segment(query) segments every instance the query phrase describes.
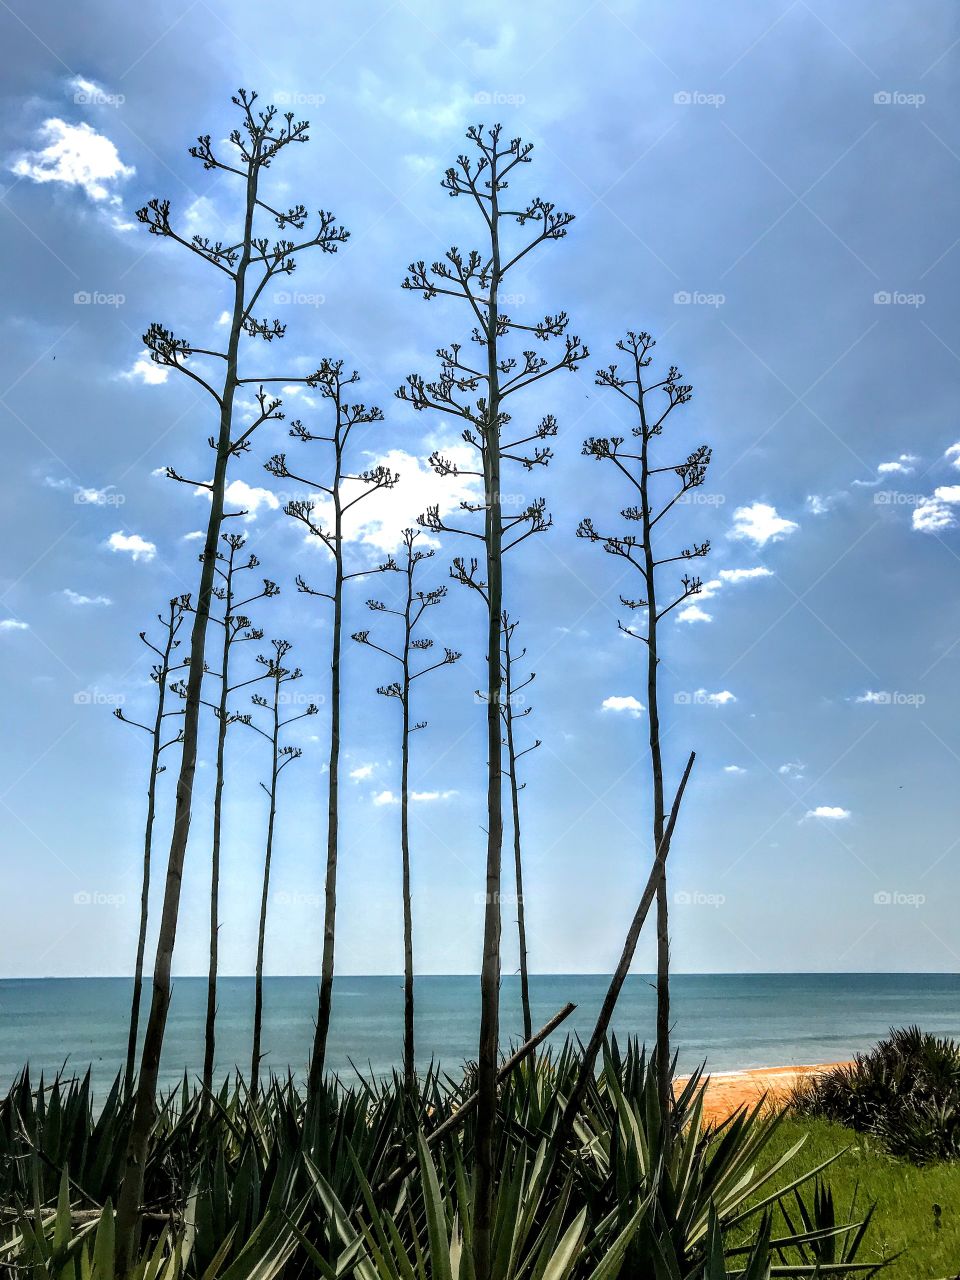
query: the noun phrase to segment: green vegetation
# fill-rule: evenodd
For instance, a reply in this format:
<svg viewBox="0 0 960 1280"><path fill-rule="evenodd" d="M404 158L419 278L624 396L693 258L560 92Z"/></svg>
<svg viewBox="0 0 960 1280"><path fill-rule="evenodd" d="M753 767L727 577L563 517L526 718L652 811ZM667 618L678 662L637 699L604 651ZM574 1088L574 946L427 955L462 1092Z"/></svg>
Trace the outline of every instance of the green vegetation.
<svg viewBox="0 0 960 1280"><path fill-rule="evenodd" d="M432 1072L411 1091L400 1075L304 1095L289 1078L273 1081L253 1098L242 1082L224 1084L215 1098L187 1086L161 1101L150 1131L139 1233L129 1274L139 1277L244 1280L357 1277L361 1280L473 1280L476 1069L469 1066L459 1080ZM656 1067L634 1044L621 1053L614 1043L577 1109L572 1142L557 1143L562 1111L580 1071L582 1054L571 1048L528 1057L501 1077L490 1271L495 1280L612 1280L619 1275L666 1280L766 1280L769 1262L781 1276L875 1274L876 1266L863 1260L868 1222L858 1210L847 1222L819 1181L824 1156L786 1139L781 1118L742 1112L714 1133L701 1124L704 1085L697 1075L683 1087L666 1125L659 1110ZM114 1213L135 1099L119 1082L95 1115L88 1079L35 1085L24 1075L0 1104L0 1271L91 1280L113 1277Z"/></svg>
<svg viewBox="0 0 960 1280"><path fill-rule="evenodd" d="M794 1112L836 1121L863 1133L874 1134L890 1153L917 1163L960 1157L960 1044L923 1032L916 1026L895 1030L867 1054L858 1055L851 1065L837 1067L823 1076L807 1078L797 1090L791 1102Z"/></svg>
<svg viewBox="0 0 960 1280"><path fill-rule="evenodd" d="M857 1133L837 1123L817 1118L789 1115L770 1141L770 1155L787 1152L798 1140L805 1139L802 1155L804 1165L814 1166L843 1151L825 1174L840 1210L847 1211L854 1200L861 1209L874 1203L876 1207L860 1256L862 1261L892 1260L882 1273L886 1280L953 1280L960 1272L960 1163L932 1163L920 1168L887 1153L881 1141L872 1135Z"/></svg>

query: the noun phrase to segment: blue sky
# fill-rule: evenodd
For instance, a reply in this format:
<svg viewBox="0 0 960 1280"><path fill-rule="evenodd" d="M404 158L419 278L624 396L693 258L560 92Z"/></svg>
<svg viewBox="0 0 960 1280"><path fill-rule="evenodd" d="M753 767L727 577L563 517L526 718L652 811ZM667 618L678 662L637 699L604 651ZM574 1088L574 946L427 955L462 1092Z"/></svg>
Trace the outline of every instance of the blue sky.
<svg viewBox="0 0 960 1280"><path fill-rule="evenodd" d="M145 363L141 333L155 320L213 345L227 297L202 264L135 225L134 209L158 194L188 229L221 236L237 213L236 193L185 154L197 133L223 138L234 122L229 96L241 84L311 120L311 141L271 175L279 199L333 209L353 235L337 257L309 258L267 309L289 324L286 342L250 351L250 371L302 377L324 356L343 357L387 416L359 441L358 459L393 464L402 482L354 533L354 564L373 563L427 502L460 500L422 461L449 437L392 396L408 372L431 370L437 345L467 337L458 309L400 291L407 264L471 242L466 214L438 186L470 123L498 120L537 147L522 186L577 214L569 236L535 258L516 283L515 311L567 311L592 355L580 372L546 381L528 411L558 416L555 464L536 477L555 524L511 561L507 593L536 677L528 726L544 743L523 765L530 959L538 971L606 971L617 953L650 858L642 647L618 633L618 565L573 535L580 517L617 511L626 500L603 468L580 455L582 439L625 425L618 405L592 382L625 328L647 329L696 390L674 429L677 449L709 441L715 460L699 501L675 509L665 540L712 539L702 599L668 619L662 643L665 737L672 779L693 747L699 756L672 856L674 964L682 971L956 969L960 677L960 423L957 418L958 162L955 7L788 2L510 5L371 4L324 12L295 1L273 16L254 3L4 7L3 233L6 255L0 408L4 416L0 649L4 698L0 974L126 974L133 959L147 747L110 712L149 713L148 661L136 633L193 580L206 499L157 475L166 466L202 478L212 418L196 388ZM483 839L482 619L474 599L454 587L430 624L465 660L425 683L414 755L417 960L423 972L473 972L479 968ZM348 645L339 964L345 974L400 970L397 708L373 692L388 676L378 654ZM250 546L283 593L257 607L256 623L294 641L305 694L324 697L330 622L322 602L296 595L295 574L322 579L325 561L285 516L263 460L288 445L282 426L266 428L235 470ZM284 777L266 966L271 973L315 973L321 946L324 714L301 728L304 756ZM264 814L261 742L239 728L230 736L221 956L226 973L252 970ZM212 740L206 726L175 970L203 971ZM367 627L366 595L391 590L386 580L351 590L347 628ZM440 584L458 545L443 542L424 585ZM163 777L158 850L167 832L171 771ZM300 395L285 406L291 417L320 411ZM517 963L508 922L503 966ZM649 936L636 967L651 967Z"/></svg>

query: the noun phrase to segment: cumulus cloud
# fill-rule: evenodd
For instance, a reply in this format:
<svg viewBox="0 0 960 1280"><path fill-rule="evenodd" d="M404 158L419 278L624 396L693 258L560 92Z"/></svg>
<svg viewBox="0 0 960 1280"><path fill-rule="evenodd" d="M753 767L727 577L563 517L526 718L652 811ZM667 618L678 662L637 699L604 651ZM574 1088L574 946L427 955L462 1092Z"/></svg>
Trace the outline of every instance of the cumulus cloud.
<svg viewBox="0 0 960 1280"><path fill-rule="evenodd" d="M169 367L162 366L154 362L151 358L149 352L145 349L137 358L130 369L122 373L118 376L125 380L134 380L139 379L144 385L158 385L164 383L168 378L170 371Z"/></svg>
<svg viewBox="0 0 960 1280"><path fill-rule="evenodd" d="M89 606L104 607L109 606L113 603L110 598L102 595L92 596L87 596L68 588L63 590L63 594L72 605L79 607L85 607Z"/></svg>
<svg viewBox="0 0 960 1280"><path fill-rule="evenodd" d="M376 766L372 762L358 766L349 772L350 779L356 782L359 782L370 778Z"/></svg>
<svg viewBox="0 0 960 1280"><path fill-rule="evenodd" d="M409 796L410 802L423 803L428 803L452 799L460 793L454 789L447 790L427 791L410 791ZM400 797L391 790L385 790L373 795L373 804L378 807L396 805L400 804Z"/></svg>
<svg viewBox="0 0 960 1280"><path fill-rule="evenodd" d="M884 691L877 691L867 690L862 695L855 697L854 702L861 704L887 704L890 700L890 694Z"/></svg>
<svg viewBox="0 0 960 1280"><path fill-rule="evenodd" d="M851 811L838 806L822 805L808 811L805 817L815 819L821 819L831 821L843 821L851 818Z"/></svg>
<svg viewBox="0 0 960 1280"><path fill-rule="evenodd" d="M755 502L749 505L737 508L734 512L734 524L728 535L731 539L751 541L755 546L761 547L772 541L778 541L795 532L799 527L798 523L780 516L774 506L761 502Z"/></svg>
<svg viewBox="0 0 960 1280"><path fill-rule="evenodd" d="M371 548L379 553L393 553L400 546L402 529L416 526L417 516L431 506L438 506L441 518L455 512L459 514L462 501L476 502L482 497L477 478L466 475L439 477L426 460L401 449L394 449L381 454L367 454L368 467L384 466L400 476L397 485L381 491L373 499L356 503L345 516L344 526L346 541ZM465 444L439 444L439 451L455 465L465 469L476 469L476 458L473 450ZM328 526L332 517L332 503L327 499L315 501L313 520L322 526ZM343 490L345 504L350 501L366 488L360 481L347 481ZM323 547L320 539L308 534L309 544ZM432 536L424 534L422 542L438 545ZM437 442L429 442L427 448L437 447Z"/></svg>
<svg viewBox="0 0 960 1280"><path fill-rule="evenodd" d="M735 776L743 775L748 771L745 769L737 765L728 765L723 768L724 773Z"/></svg>
<svg viewBox="0 0 960 1280"><path fill-rule="evenodd" d="M828 513L832 504L832 499L821 495L812 494L806 496L805 503L806 508L813 516L820 516Z"/></svg>
<svg viewBox="0 0 960 1280"><path fill-rule="evenodd" d="M896 460L880 463L877 468L878 475L882 476L892 474L912 474L916 463L920 459L915 455L903 453Z"/></svg>
<svg viewBox="0 0 960 1280"><path fill-rule="evenodd" d="M123 163L113 142L86 123L72 124L54 116L44 121L39 131L40 148L20 152L10 167L15 175L42 184L53 183L81 189L94 204L113 209L120 207L121 201L116 188L136 173L134 167ZM129 224L114 221L116 226L126 228Z"/></svg>
<svg viewBox="0 0 960 1280"><path fill-rule="evenodd" d="M227 506L237 506L243 510L245 523L255 519L261 507L271 510L279 509L280 501L275 493L268 489L250 485L239 478L227 484L224 494ZM210 500L212 496L210 490L204 487L199 487L194 490L195 496L202 496Z"/></svg>
<svg viewBox="0 0 960 1280"><path fill-rule="evenodd" d="M706 689L702 688L697 690L694 696L694 701L698 703L711 705L717 707L724 706L737 701L736 697L731 691L725 690L709 693Z"/></svg>
<svg viewBox="0 0 960 1280"><path fill-rule="evenodd" d="M960 440L951 446L945 451L944 459L950 462L955 468L960 469Z"/></svg>
<svg viewBox="0 0 960 1280"><path fill-rule="evenodd" d="M720 570L717 577L702 583L700 590L677 610L677 621L687 623L713 621L713 615L702 609L702 603L715 597L722 588L772 576L772 571L762 566Z"/></svg>
<svg viewBox="0 0 960 1280"><path fill-rule="evenodd" d="M957 527L957 514L953 509L960 501L960 485L937 486L932 496L924 499L914 508L912 515L912 526L914 530L923 533L937 533Z"/></svg>
<svg viewBox="0 0 960 1280"><path fill-rule="evenodd" d="M29 629L29 624L18 619L10 618L0 620L0 631L5 632L24 631Z"/></svg>
<svg viewBox="0 0 960 1280"><path fill-rule="evenodd" d="M157 548L155 544L144 539L138 534L126 534L121 531L116 531L110 535L105 545L112 551L128 553L135 562L141 560L149 562L155 557Z"/></svg>
<svg viewBox="0 0 960 1280"><path fill-rule="evenodd" d="M604 699L601 705L603 711L627 712L635 718L640 716L645 709L642 703L632 695L621 696L613 695Z"/></svg>
<svg viewBox="0 0 960 1280"><path fill-rule="evenodd" d="M204 539L205 535L203 531L199 530L194 530L182 535L182 541L190 542Z"/></svg>
<svg viewBox="0 0 960 1280"><path fill-rule="evenodd" d="M779 766L778 771L779 774L791 780L797 781L802 779L806 768L805 764L797 761L787 762Z"/></svg>

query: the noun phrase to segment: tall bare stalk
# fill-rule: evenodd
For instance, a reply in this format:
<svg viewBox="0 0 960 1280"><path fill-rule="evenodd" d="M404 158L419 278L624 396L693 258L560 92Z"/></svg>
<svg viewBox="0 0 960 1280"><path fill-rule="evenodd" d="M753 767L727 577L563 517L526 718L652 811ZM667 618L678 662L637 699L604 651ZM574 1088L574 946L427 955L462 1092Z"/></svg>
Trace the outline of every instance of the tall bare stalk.
<svg viewBox="0 0 960 1280"><path fill-rule="evenodd" d="M286 334L282 322L256 319L252 313L269 281L295 271L295 253L312 248L334 253L347 235L330 214L321 210L316 229L298 242L284 238L272 240L258 232L259 219L268 218L281 233L291 227L302 232L309 218L304 204L283 210L270 205L259 192L264 172L290 144L307 142L309 126L289 112L279 118L275 107L256 109L257 94L241 89L233 99L242 119L229 138L234 153L229 162L218 157L209 135L202 135L190 153L208 169L240 178L243 194L239 217L241 227L223 239L181 235L170 221L170 201L153 199L137 215L151 233L181 246L227 280L229 327L225 351L197 346L155 323L143 339L155 363L185 375L215 402L218 427L208 439L215 456L212 480L195 482L208 491L211 499L192 626L184 717L184 735L153 980L152 1001L143 1044L134 1114L129 1136L117 1214L116 1245L117 1272L122 1276L129 1274L137 1243L147 1148L154 1117L157 1081L171 991L170 979L192 805L207 628L214 585L217 550L224 513L229 461L250 448L250 437L265 422L279 418L280 401L264 392L264 383L303 383L308 380L297 376L243 377L240 366L241 335L270 342ZM239 421L235 402L238 388L258 383L257 404L249 420ZM222 361L223 375L218 390L205 375L187 366L193 356L201 356L201 368Z"/></svg>
<svg viewBox="0 0 960 1280"><path fill-rule="evenodd" d="M529 982L526 918L523 883L521 826L519 793L527 784L519 782L517 764L522 757L537 749L542 744L539 738L518 752L516 744L515 722L528 716L533 710L529 704L519 711L522 690L529 686L535 678L534 672L525 679L517 681L512 664L526 656L526 648L517 653L512 650L513 635L517 625L505 610L502 616L504 689L503 714L508 773L511 796L519 956L519 969L524 1040L529 1040L533 1034Z"/></svg>
<svg viewBox="0 0 960 1280"><path fill-rule="evenodd" d="M134 1082L146 939L148 925L153 836L155 822L157 778L166 768L160 764L161 753L170 746L182 741L182 729L164 742L164 719L182 714L182 710L169 711L165 708L168 680L171 673L180 668L172 664L172 657L179 644L177 635L189 606L189 596L170 599L167 615L157 615L163 630L163 639L160 646L154 645L145 632L140 632L140 639L159 659L151 668L151 677L157 689L156 711L153 724L149 726L132 720L118 707L114 713L117 719L141 729L150 735L152 747L148 780L139 925L124 1081L127 1094L131 1091Z"/></svg>
<svg viewBox="0 0 960 1280"><path fill-rule="evenodd" d="M259 567L259 559L252 553L244 564L237 563L236 557L247 541L242 534L222 534L221 539L227 552L218 552L215 572L222 582L213 588L213 595L223 604L222 618L211 612L211 620L221 625L222 635L219 701L212 707L217 719L217 737L212 842L208 981L205 1023L205 1042L202 1083L208 1093L212 1090L215 1059L218 969L220 865L226 743L228 728L237 718L227 711L230 693L250 682L230 686L231 652L237 643L262 639L264 631L254 628L243 610L253 602L279 594L279 587L268 579L263 579L263 588L241 600L236 599L235 575Z"/></svg>
<svg viewBox="0 0 960 1280"><path fill-rule="evenodd" d="M280 744L281 733L289 724L318 713L318 707L311 702L302 713L282 718L280 709L284 703L283 686L300 679L302 674L299 668L285 666L284 662L293 645L285 640L273 640L273 657L258 656L258 662L264 666L271 697L256 693L252 695L253 704L268 711L268 730L262 729L249 714L238 717L242 723L253 729L268 741L271 747L270 785L260 782L269 799L268 819L263 870L255 974L255 999L249 1086L251 1097L255 1096L259 1087L263 1010L263 973L266 926L277 808L278 782L281 772L291 763L302 756L302 748Z"/></svg>
<svg viewBox="0 0 960 1280"><path fill-rule="evenodd" d="M391 614L403 619L402 641L399 653L371 641L369 631L356 632L352 637L356 642L369 646L400 664L400 679L377 688L379 695L398 699L401 707L401 763L400 808L403 920L404 975L404 1040L403 1044L404 1078L408 1089L412 1089L416 1081L415 1052L414 968L410 848L409 835L409 770L411 733L427 728L427 721L411 722L411 688L414 681L433 671L456 662L463 655L446 647L443 659L415 670L411 667L413 653L429 651L434 645L433 638L416 634L425 613L440 603L447 594L447 587L441 587L425 592L415 589L416 568L421 562L434 556L435 550L414 547L420 531L406 528L401 535L406 556L401 563L392 567L405 576L405 590L402 609L389 608L383 601L372 599L367 601L368 608L377 613Z"/></svg>
<svg viewBox="0 0 960 1280"><path fill-rule="evenodd" d="M492 1218L496 1127L501 926L502 788L502 700L501 617L504 605L503 559L506 552L550 526L543 498L534 499L512 514L505 514L500 476L505 461L516 461L528 471L549 461L552 451L535 443L556 435L556 420L549 414L534 428L521 428L518 438L505 440L502 434L512 418L506 407L513 396L559 369L574 369L588 353L575 336L567 335L568 317L563 311L529 323L512 319L505 309L507 277L541 244L564 237L574 216L537 197L517 205L505 195L511 173L531 160L532 145L516 138L501 144L502 126L473 126L466 132L475 154L461 154L440 185L453 197L466 196L478 215L483 248L464 253L454 246L428 268L423 260L413 263L402 285L429 300L447 296L466 303L470 339L480 349L476 368L458 342L438 352L441 367L435 382L413 373L397 393L419 410L431 409L456 422L479 467L461 472L479 479L484 490L478 501L462 503L464 511L482 515L482 532L448 525L435 505L425 512L420 522L430 529L462 534L478 541L483 560L455 558L451 572L454 579L477 592L485 605L488 678L485 698L488 752L486 886L482 960L474 1203L474 1263L476 1280L489 1280L492 1261ZM506 351L510 335L532 344L563 338L564 352L553 361L532 347L513 355ZM430 460L439 475L460 474L459 465L437 452ZM528 235L515 244L507 229L521 227Z"/></svg>
<svg viewBox="0 0 960 1280"><path fill-rule="evenodd" d="M701 591L701 578L684 573L680 591L664 607L659 603L657 573L661 566L700 559L709 553L710 542L695 543L676 552L661 556L655 546L655 529L675 504L704 483L711 456L710 447L701 444L681 461L658 465L652 455L653 442L662 434L668 415L691 399L692 387L681 383L681 375L673 365L658 381L647 377L644 371L651 363L655 341L648 334L629 331L616 347L628 357L628 369L623 375L614 363L597 372L596 384L613 390L627 401L636 420L630 431L638 446L624 448L625 437L590 438L583 445L583 454L613 464L640 500L620 512L623 519L639 526L639 533L598 533L590 519L582 520L577 535L602 545L604 551L628 562L639 573L643 594L635 599L619 597L626 608L645 613L645 628L617 624L623 633L646 644L646 682L653 813L653 850L661 848L664 831L664 784L659 707L659 624L671 611ZM661 1114L667 1117L672 1099L671 1085L668 891L666 874L657 886L657 1074ZM659 477L676 480L665 496L654 495Z"/></svg>
<svg viewBox="0 0 960 1280"><path fill-rule="evenodd" d="M291 424L290 435L302 442L328 444L332 452L332 465L323 480L309 479L289 470L285 454L275 455L265 466L277 478L293 480L315 495L289 501L284 508L287 515L303 524L311 536L318 538L332 557L333 579L328 591L312 589L301 576L297 578L298 591L330 601L333 607L330 665L330 694L331 712L327 794L328 813L324 900L324 935L317 1019L308 1079L308 1097L317 1097L322 1082L332 1005L334 972L339 838L339 766L341 747L341 657L343 622L343 593L346 582L393 568L392 559L371 568L347 569L345 564L346 518L352 509L378 491L394 486L398 477L383 466L351 473L348 466L348 445L355 428L384 420L380 408L346 401L347 389L360 379L356 371L345 376L343 362L325 360L310 382L333 411L330 435L311 432L299 420Z"/></svg>

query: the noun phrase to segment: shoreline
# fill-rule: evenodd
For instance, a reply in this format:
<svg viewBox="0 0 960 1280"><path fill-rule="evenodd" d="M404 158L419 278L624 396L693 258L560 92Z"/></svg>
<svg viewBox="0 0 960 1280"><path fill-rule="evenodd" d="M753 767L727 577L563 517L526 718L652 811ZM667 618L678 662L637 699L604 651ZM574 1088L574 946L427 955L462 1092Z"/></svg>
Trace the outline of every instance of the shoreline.
<svg viewBox="0 0 960 1280"><path fill-rule="evenodd" d="M764 1098L767 1106L773 1107L784 1101L796 1084L804 1078L823 1074L839 1066L849 1065L850 1058L841 1061L752 1068L721 1072L705 1073L704 1079L707 1083L703 1115L704 1121L721 1122L742 1106L753 1107ZM682 1086L690 1076L679 1076L676 1083Z"/></svg>

